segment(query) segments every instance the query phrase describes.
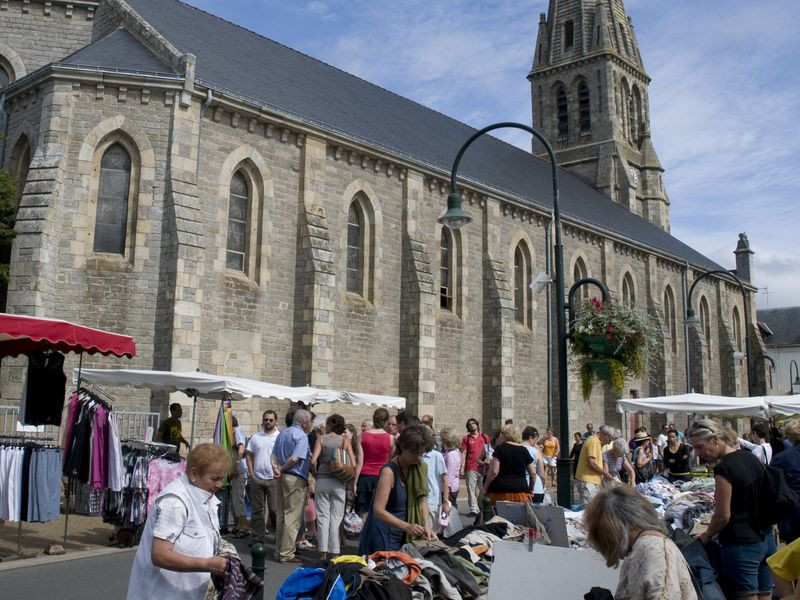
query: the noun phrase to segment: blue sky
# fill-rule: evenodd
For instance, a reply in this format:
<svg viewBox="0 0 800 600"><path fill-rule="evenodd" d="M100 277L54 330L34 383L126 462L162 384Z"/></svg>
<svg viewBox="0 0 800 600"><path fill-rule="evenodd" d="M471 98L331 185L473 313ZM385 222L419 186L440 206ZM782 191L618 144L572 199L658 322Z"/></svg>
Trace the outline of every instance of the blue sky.
<svg viewBox="0 0 800 600"><path fill-rule="evenodd" d="M625 0L625 6L634 24L646 70L652 79L649 95L653 143L666 170L665 181L671 201L672 233L727 268L735 267L733 253L740 232L746 231L755 254L755 284L770 291L758 293L758 307L800 306L800 160L800 41L800 14L795 0ZM540 13L547 10L547 0L398 0L389 4L372 0L187 0L194 5L476 127L507 119L530 123L530 89L526 79L531 63ZM528 149L529 137L511 132L500 137Z"/></svg>

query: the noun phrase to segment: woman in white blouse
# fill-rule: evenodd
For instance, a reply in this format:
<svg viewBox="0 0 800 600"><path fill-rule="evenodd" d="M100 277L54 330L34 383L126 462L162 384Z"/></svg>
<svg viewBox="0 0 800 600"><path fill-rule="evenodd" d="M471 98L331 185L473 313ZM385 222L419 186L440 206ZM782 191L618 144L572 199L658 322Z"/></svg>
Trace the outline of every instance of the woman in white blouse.
<svg viewBox="0 0 800 600"><path fill-rule="evenodd" d="M144 600L158 597L185 600L203 600L208 588L211 574L222 575L227 565L227 559L216 555L220 540L217 510L220 501L213 495L219 490L231 464L230 454L215 444L201 444L194 447L188 455L186 472L167 486L157 497L149 514L133 565L128 588L127 600Z"/></svg>

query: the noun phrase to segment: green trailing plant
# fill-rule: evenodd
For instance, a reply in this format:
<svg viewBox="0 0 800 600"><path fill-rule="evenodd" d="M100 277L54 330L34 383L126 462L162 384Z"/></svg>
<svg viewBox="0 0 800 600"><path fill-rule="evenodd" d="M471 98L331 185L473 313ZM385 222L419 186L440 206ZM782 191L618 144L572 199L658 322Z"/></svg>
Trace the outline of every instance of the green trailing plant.
<svg viewBox="0 0 800 600"><path fill-rule="evenodd" d="M648 315L639 312L626 304L613 301L602 302L594 297L580 303L571 329L572 351L572 361L580 376L584 400L588 401L597 380L608 380L617 395L621 396L628 379L643 377L657 354L658 327Z"/></svg>

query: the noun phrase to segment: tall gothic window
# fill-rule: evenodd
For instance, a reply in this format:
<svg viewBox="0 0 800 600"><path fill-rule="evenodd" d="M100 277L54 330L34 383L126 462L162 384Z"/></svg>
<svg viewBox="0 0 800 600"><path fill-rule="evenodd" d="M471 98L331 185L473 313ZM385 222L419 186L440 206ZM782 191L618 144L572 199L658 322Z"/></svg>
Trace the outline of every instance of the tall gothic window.
<svg viewBox="0 0 800 600"><path fill-rule="evenodd" d="M8 85L11 81L11 76L2 64L0 64L0 89L1 89Z"/></svg>
<svg viewBox="0 0 800 600"><path fill-rule="evenodd" d="M449 310L453 311L454 282L453 255L453 237L448 227L443 227L441 232L440 251L440 307Z"/></svg>
<svg viewBox="0 0 800 600"><path fill-rule="evenodd" d="M625 54L630 54L630 50L627 36L622 24L619 24L619 31L622 42L621 46L624 47Z"/></svg>
<svg viewBox="0 0 800 600"><path fill-rule="evenodd" d="M591 118L590 103L589 88L585 81L582 81L578 87L579 120L580 126L580 135L589 135L591 132Z"/></svg>
<svg viewBox="0 0 800 600"><path fill-rule="evenodd" d="M99 181L94 242L94 251L124 255L125 249L128 220L128 206L131 177L131 157L122 145L115 143L108 148L103 154L100 165Z"/></svg>
<svg viewBox="0 0 800 600"><path fill-rule="evenodd" d="M355 199L351 204L348 213L347 242L347 291L361 295L363 295L364 291L363 283L364 277L364 232L365 226L363 213L358 203Z"/></svg>
<svg viewBox="0 0 800 600"><path fill-rule="evenodd" d="M699 319L701 328L705 338L707 347L707 353L710 358L711 354L711 345L710 312L707 299L703 296L700 301Z"/></svg>
<svg viewBox="0 0 800 600"><path fill-rule="evenodd" d="M564 25L564 50L568 51L572 49L574 45L574 20L567 20Z"/></svg>
<svg viewBox="0 0 800 600"><path fill-rule="evenodd" d="M635 306L635 292L633 278L629 272L624 275L622 282L622 302L632 307Z"/></svg>
<svg viewBox="0 0 800 600"><path fill-rule="evenodd" d="M245 176L241 169L234 173L231 179L229 195L228 228L226 256L226 267L230 269L244 272L246 268L248 239L249 221L250 190Z"/></svg>
<svg viewBox="0 0 800 600"><path fill-rule="evenodd" d="M677 353L677 335L676 310L674 294L670 286L667 286L664 293L664 300L663 305L664 317L667 329L670 335L671 343L671 350L673 354Z"/></svg>
<svg viewBox="0 0 800 600"><path fill-rule="evenodd" d="M556 93L557 123L557 137L559 141L563 141L567 139L569 134L569 121L568 100L566 91L564 87L560 86Z"/></svg>
<svg viewBox="0 0 800 600"><path fill-rule="evenodd" d="M634 85L632 89L629 107L629 116L631 143L638 144L641 133L642 123L641 96L638 87Z"/></svg>
<svg viewBox="0 0 800 600"><path fill-rule="evenodd" d="M16 184L14 199L14 211L18 209L27 180L31 159L31 152L30 143L26 135L21 135L13 149L11 155L10 173Z"/></svg>
<svg viewBox="0 0 800 600"><path fill-rule="evenodd" d="M531 256L526 244L520 241L515 250L514 257L514 289L515 315L516 321L525 326L530 328L532 324L532 291L530 287L531 279Z"/></svg>
<svg viewBox="0 0 800 600"><path fill-rule="evenodd" d="M580 280L588 277L588 271L585 263L583 259L579 257L576 260L573 269L573 284ZM582 285L577 291L577 297L581 300L586 300L590 298L589 285Z"/></svg>
<svg viewBox="0 0 800 600"><path fill-rule="evenodd" d="M736 349L737 351L741 352L743 347L742 340L742 328L740 316L738 308L734 306L732 316L733 329L733 333Z"/></svg>

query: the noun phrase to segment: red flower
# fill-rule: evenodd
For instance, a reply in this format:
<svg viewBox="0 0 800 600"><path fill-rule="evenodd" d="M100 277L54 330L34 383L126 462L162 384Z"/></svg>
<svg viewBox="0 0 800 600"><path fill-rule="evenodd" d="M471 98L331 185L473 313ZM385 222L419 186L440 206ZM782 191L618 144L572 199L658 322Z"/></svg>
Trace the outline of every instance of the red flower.
<svg viewBox="0 0 800 600"><path fill-rule="evenodd" d="M607 335L606 333L606 338L609 339L613 339L614 337L614 335L610 333L608 333Z"/></svg>

